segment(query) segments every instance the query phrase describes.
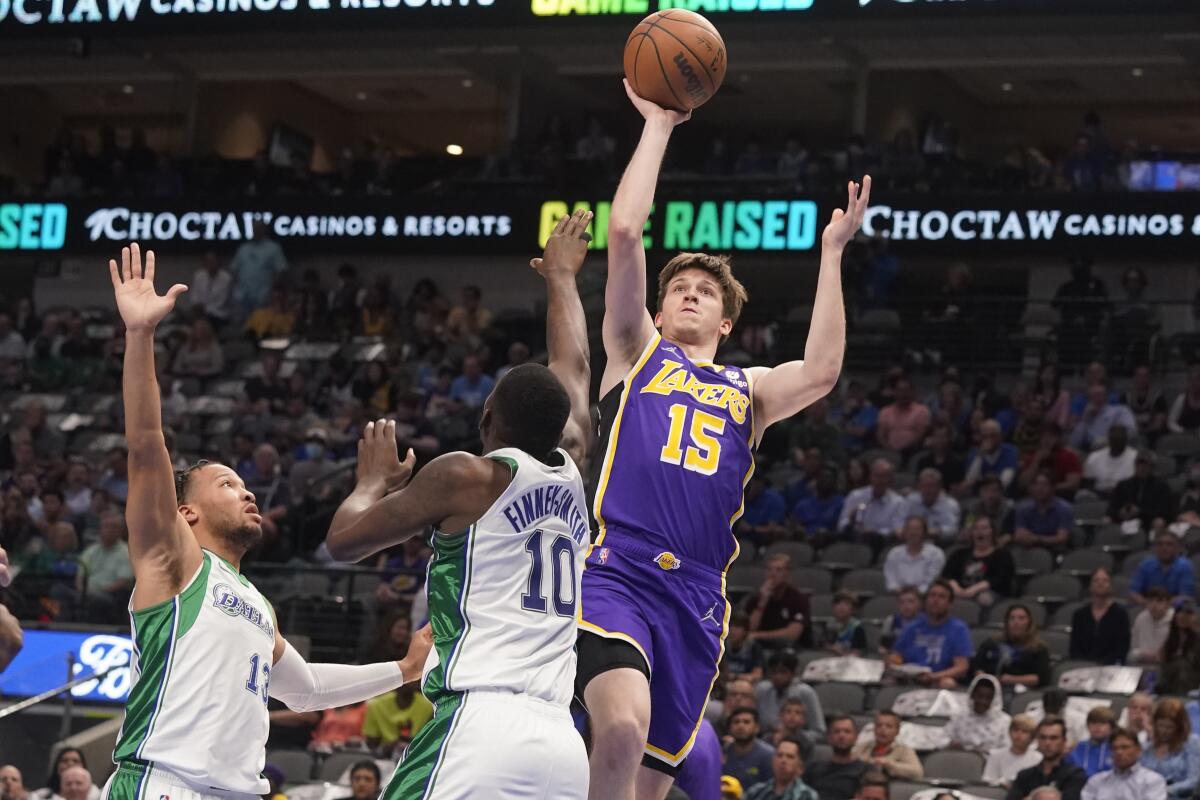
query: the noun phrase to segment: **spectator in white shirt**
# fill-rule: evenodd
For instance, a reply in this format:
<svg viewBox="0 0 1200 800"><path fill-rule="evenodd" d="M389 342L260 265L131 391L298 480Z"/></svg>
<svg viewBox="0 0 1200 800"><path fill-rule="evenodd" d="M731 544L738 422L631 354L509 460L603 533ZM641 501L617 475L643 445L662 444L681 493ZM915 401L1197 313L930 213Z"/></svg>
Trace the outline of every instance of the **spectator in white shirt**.
<svg viewBox="0 0 1200 800"><path fill-rule="evenodd" d="M207 252L203 257L202 267L196 271L186 297L190 300L192 307L203 311L215 324L219 325L227 321L230 315L230 307L229 303L232 284L232 275L222 267L215 253Z"/></svg>
<svg viewBox="0 0 1200 800"><path fill-rule="evenodd" d="M887 541L894 537L904 524L906 504L904 498L892 489L894 469L890 461L880 458L870 466L869 485L854 490L847 495L838 524L838 530L849 537L871 544L877 553Z"/></svg>
<svg viewBox="0 0 1200 800"><path fill-rule="evenodd" d="M945 554L939 547L926 541L927 528L925 520L919 516L910 516L906 521L902 530L902 544L893 548L887 555L883 569L887 588L891 592L896 592L907 586L917 586L923 593L940 574L945 564Z"/></svg>
<svg viewBox="0 0 1200 800"><path fill-rule="evenodd" d="M0 362L9 361L19 361L24 360L26 353L26 343L23 336L14 328L12 315L5 311L0 311Z"/></svg>
<svg viewBox="0 0 1200 800"><path fill-rule="evenodd" d="M961 515L961 510L958 502L943 491L942 477L938 469L926 468L919 473L917 483L917 491L908 496L906 503L906 517L918 516L924 520L930 537L938 541L951 540L958 535Z"/></svg>
<svg viewBox="0 0 1200 800"><path fill-rule="evenodd" d="M1167 800L1167 784L1160 774L1139 764L1142 750L1137 735L1130 731L1118 728L1111 737L1113 769L1095 774L1086 784L1081 795L1082 800Z"/></svg>
<svg viewBox="0 0 1200 800"><path fill-rule="evenodd" d="M1145 592L1146 606L1137 616L1132 627L1131 642L1128 663L1148 665L1158 663L1161 659L1162 650L1169 634L1174 612L1171 606L1171 596L1167 589L1161 586L1153 586Z"/></svg>
<svg viewBox="0 0 1200 800"><path fill-rule="evenodd" d="M1135 733L1142 748L1150 746L1152 739L1153 723L1152 719L1154 704L1154 699L1148 694L1141 691L1131 696L1118 721L1118 727L1126 729Z"/></svg>
<svg viewBox="0 0 1200 800"><path fill-rule="evenodd" d="M989 752L982 778L986 784L1008 787L1020 771L1041 763L1042 757L1040 752L1032 745L1036 724L1032 718L1023 714L1018 714L1012 718L1009 728L1010 746L993 749Z"/></svg>
<svg viewBox="0 0 1200 800"><path fill-rule="evenodd" d="M1099 494L1106 495L1120 482L1134 476L1137 451L1128 446L1128 430L1122 425L1113 425L1109 430L1107 446L1093 452L1087 457L1084 467L1084 477Z"/></svg>
<svg viewBox="0 0 1200 800"><path fill-rule="evenodd" d="M1131 409L1123 405L1110 403L1110 391L1104 383L1098 383L1089 387L1087 404L1071 435L1069 444L1078 451L1090 450L1105 443L1112 427L1116 425L1124 425L1129 433L1137 433L1136 420Z"/></svg>

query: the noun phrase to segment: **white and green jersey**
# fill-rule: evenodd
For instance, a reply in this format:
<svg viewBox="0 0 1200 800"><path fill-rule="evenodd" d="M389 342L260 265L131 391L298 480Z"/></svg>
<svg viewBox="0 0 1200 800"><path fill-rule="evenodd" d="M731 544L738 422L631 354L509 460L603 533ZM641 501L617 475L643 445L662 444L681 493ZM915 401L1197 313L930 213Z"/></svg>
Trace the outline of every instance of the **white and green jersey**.
<svg viewBox="0 0 1200 800"><path fill-rule="evenodd" d="M212 790L260 795L269 792L269 782L261 776L269 727L267 707L268 685L275 639L275 622L270 604L244 576L218 556L204 549L202 565L183 590L171 600L130 613L134 645L133 682L113 757L116 763L147 764L172 772L201 792Z"/></svg>
<svg viewBox="0 0 1200 800"><path fill-rule="evenodd" d="M424 670L423 693L434 703L477 689L504 690L567 706L572 698L576 664L575 647L581 572L590 537L584 486L577 467L563 450L555 450L548 465L515 448L502 448L487 455L510 466L513 481L476 524L457 534L435 532L427 582L428 604L434 644Z"/></svg>

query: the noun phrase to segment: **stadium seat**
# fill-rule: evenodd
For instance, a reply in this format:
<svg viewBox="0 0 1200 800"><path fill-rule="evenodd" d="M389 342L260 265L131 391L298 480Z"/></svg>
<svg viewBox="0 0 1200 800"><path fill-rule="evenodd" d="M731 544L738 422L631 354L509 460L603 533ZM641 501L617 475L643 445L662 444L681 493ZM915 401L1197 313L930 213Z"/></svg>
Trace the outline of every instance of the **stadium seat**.
<svg viewBox="0 0 1200 800"><path fill-rule="evenodd" d="M275 765L284 773L285 784L297 784L306 783L312 780L314 768L313 756L305 750L292 749L267 751L266 763Z"/></svg>
<svg viewBox="0 0 1200 800"><path fill-rule="evenodd" d="M810 762L814 763L818 761L827 761L831 759L832 755L832 750L831 746L822 742L814 745L810 758Z"/></svg>
<svg viewBox="0 0 1200 800"><path fill-rule="evenodd" d="M818 566L807 566L792 569L793 584L803 592L814 593L828 593L832 591L833 581L833 575L828 569ZM761 583L761 578L754 585L754 589Z"/></svg>
<svg viewBox="0 0 1200 800"><path fill-rule="evenodd" d="M953 601L950 612L952 616L956 617L962 620L969 626L977 626L980 622L982 615L982 609L977 603L972 600L962 599L957 599Z"/></svg>
<svg viewBox="0 0 1200 800"><path fill-rule="evenodd" d="M1048 573L1053 567L1054 560L1051 551L1041 548L1015 548L1011 550L1018 576L1029 576Z"/></svg>
<svg viewBox="0 0 1200 800"><path fill-rule="evenodd" d="M994 628L1002 628L1008 608L1014 605L1024 605L1029 609L1032 619L1039 627L1044 626L1046 615L1046 609L1037 597L1023 597L1000 601L988 609L987 618L987 626Z"/></svg>
<svg viewBox="0 0 1200 800"><path fill-rule="evenodd" d="M971 785L966 787L962 790L964 794L969 795L987 800L1004 800L1007 795L1006 790L998 787L982 785Z"/></svg>
<svg viewBox="0 0 1200 800"><path fill-rule="evenodd" d="M1082 592L1082 586L1079 579L1068 575L1051 573L1034 576L1026 585L1023 592L1025 596L1059 600L1064 602L1080 599Z"/></svg>
<svg viewBox="0 0 1200 800"><path fill-rule="evenodd" d="M899 697L908 692L913 690L911 686L886 686L879 689L872 704L876 710L891 710L895 702Z"/></svg>
<svg viewBox="0 0 1200 800"><path fill-rule="evenodd" d="M1054 628L1069 629L1071 625L1071 621L1075 611L1080 608L1088 606L1091 602L1086 600L1067 603L1056 609L1050 619L1048 626Z"/></svg>
<svg viewBox="0 0 1200 800"><path fill-rule="evenodd" d="M1153 555L1153 550L1146 549L1129 553L1123 561L1120 569L1119 574L1132 577L1142 562L1148 557Z"/></svg>
<svg viewBox="0 0 1200 800"><path fill-rule="evenodd" d="M1042 630L1039 634L1046 645L1052 659L1066 659L1069 653L1069 641L1070 637L1067 632L1059 630Z"/></svg>
<svg viewBox="0 0 1200 800"><path fill-rule="evenodd" d="M1042 691L1029 691L1014 695L1009 710L1009 714L1016 715L1024 712L1029 705L1036 701L1040 701L1042 697Z"/></svg>
<svg viewBox="0 0 1200 800"><path fill-rule="evenodd" d="M827 716L839 714L854 714L861 713L865 706L865 691L862 686L856 684L836 682L825 682L814 685L814 688L821 702L822 709Z"/></svg>
<svg viewBox="0 0 1200 800"><path fill-rule="evenodd" d="M886 578L880 569L867 569L855 569L844 575L839 582L839 589L858 595L861 601L864 597L873 597L887 594Z"/></svg>
<svg viewBox="0 0 1200 800"><path fill-rule="evenodd" d="M1131 576L1123 575L1114 575L1111 580L1111 589L1113 597L1122 600L1127 600L1132 580Z"/></svg>
<svg viewBox="0 0 1200 800"><path fill-rule="evenodd" d="M748 560L744 563L740 557L730 570L727 576L727 588L732 593L743 592L757 592L762 583L766 572L764 565L755 564ZM801 584L801 589L806 588Z"/></svg>
<svg viewBox="0 0 1200 800"><path fill-rule="evenodd" d="M812 565L814 558L814 550L812 546L803 542L791 542L783 541L774 543L767 548L765 553L767 557L779 554L785 554L790 556L792 566L803 566Z"/></svg>
<svg viewBox="0 0 1200 800"><path fill-rule="evenodd" d="M1188 459L1200 453L1200 437L1193 433L1168 433L1162 435L1156 442L1155 450L1159 455L1174 458Z"/></svg>
<svg viewBox="0 0 1200 800"><path fill-rule="evenodd" d="M1093 526L1103 523L1107 512L1107 502L1103 500L1087 500L1076 502L1074 506L1074 512L1077 524L1083 526Z"/></svg>
<svg viewBox="0 0 1200 800"><path fill-rule="evenodd" d="M862 544L843 542L839 542L830 545L819 552L817 563L831 568L852 569L868 567L871 563L873 555L870 547Z"/></svg>
<svg viewBox="0 0 1200 800"><path fill-rule="evenodd" d="M1120 525L1111 523L1102 526L1096 531L1093 542L1095 546L1103 548L1108 552L1126 552L1144 550L1147 545L1147 537L1145 533L1127 534L1122 530Z"/></svg>
<svg viewBox="0 0 1200 800"><path fill-rule="evenodd" d="M866 601L863 605L859 616L865 620L883 620L892 615L898 610L898 604L896 599L889 595L878 595Z"/></svg>
<svg viewBox="0 0 1200 800"><path fill-rule="evenodd" d="M1077 577L1087 578L1097 569L1102 568L1112 571L1114 559L1109 553L1097 548L1088 548L1067 552L1059 566L1059 571Z"/></svg>
<svg viewBox="0 0 1200 800"><path fill-rule="evenodd" d="M815 621L832 619L833 614L832 609L832 595L827 593L809 595L809 612L811 617Z"/></svg>
<svg viewBox="0 0 1200 800"><path fill-rule="evenodd" d="M326 756L321 763L317 776L319 780L336 783L343 773L354 764L370 756L361 752L337 752Z"/></svg>
<svg viewBox="0 0 1200 800"><path fill-rule="evenodd" d="M932 780L947 780L968 783L981 781L984 764L982 756L973 752L957 750L941 750L930 754L923 761L926 778Z"/></svg>

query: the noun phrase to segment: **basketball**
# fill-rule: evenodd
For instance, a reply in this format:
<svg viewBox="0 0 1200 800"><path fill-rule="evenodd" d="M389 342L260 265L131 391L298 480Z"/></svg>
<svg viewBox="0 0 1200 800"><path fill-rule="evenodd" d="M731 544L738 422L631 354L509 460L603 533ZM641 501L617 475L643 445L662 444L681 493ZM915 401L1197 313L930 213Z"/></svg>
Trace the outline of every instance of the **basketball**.
<svg viewBox="0 0 1200 800"><path fill-rule="evenodd" d="M720 34L709 21L697 13L682 9L668 9L651 14L638 24L627 39L624 52L624 71L635 93L641 97L663 107L680 111L691 111L707 102L718 90L725 76L727 64L725 45Z"/></svg>

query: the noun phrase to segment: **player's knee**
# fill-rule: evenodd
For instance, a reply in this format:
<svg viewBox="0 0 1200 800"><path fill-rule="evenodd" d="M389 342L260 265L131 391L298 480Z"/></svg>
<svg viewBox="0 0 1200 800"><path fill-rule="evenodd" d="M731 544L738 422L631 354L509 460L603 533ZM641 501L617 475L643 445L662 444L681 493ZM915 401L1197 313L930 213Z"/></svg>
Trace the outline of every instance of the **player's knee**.
<svg viewBox="0 0 1200 800"><path fill-rule="evenodd" d="M635 762L640 759L645 745L649 724L649 714L640 714L636 708L613 708L612 713L600 718L593 716L592 723L593 743L594 751L603 751L606 757L625 762Z"/></svg>

